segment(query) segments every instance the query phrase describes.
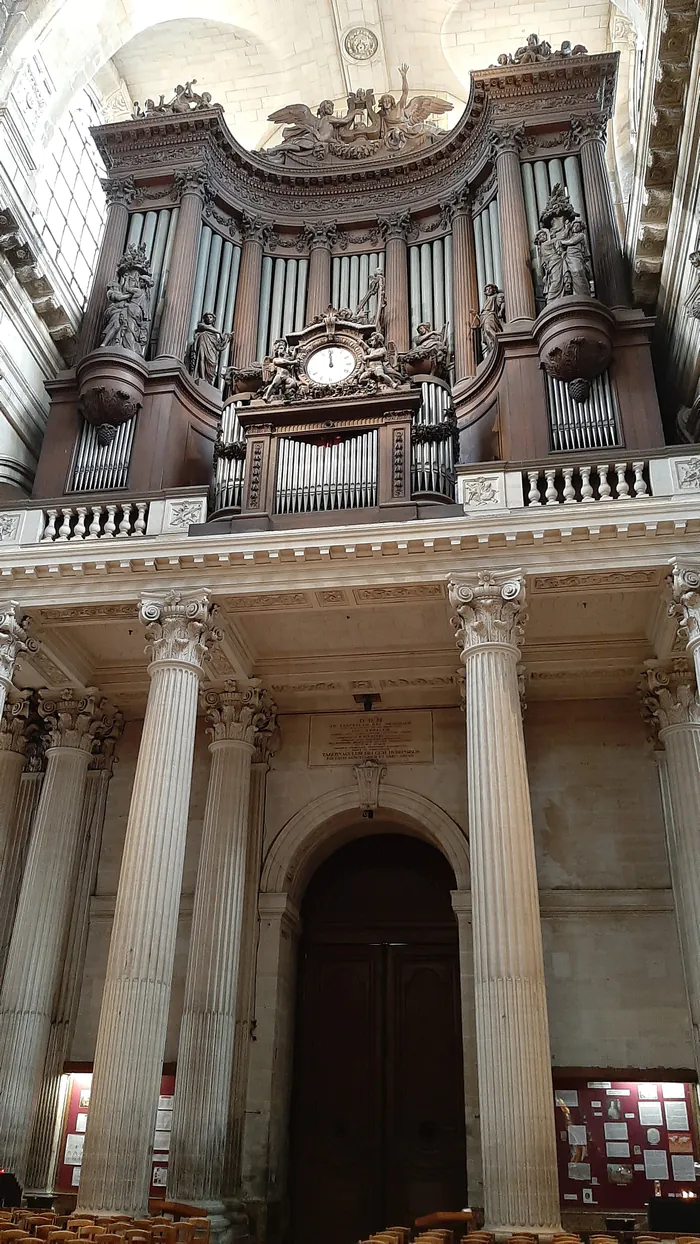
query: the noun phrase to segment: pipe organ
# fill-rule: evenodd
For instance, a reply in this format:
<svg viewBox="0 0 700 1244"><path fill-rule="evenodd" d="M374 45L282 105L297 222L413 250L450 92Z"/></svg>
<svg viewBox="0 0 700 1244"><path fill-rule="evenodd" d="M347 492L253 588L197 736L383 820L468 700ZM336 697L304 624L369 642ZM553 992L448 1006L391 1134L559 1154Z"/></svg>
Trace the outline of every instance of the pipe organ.
<svg viewBox="0 0 700 1244"><path fill-rule="evenodd" d="M238 145L221 108L201 98L191 111L147 113L92 132L110 176L108 221L77 358L51 385L51 410L35 487L37 495L58 498L101 491L139 492L209 483L211 530L300 523L310 514L349 523L355 510L389 518L452 512L456 462L519 461L609 449L642 450L662 440L649 351L651 324L629 299L604 159L605 130L614 94L617 54L590 55L540 44L537 58L521 63L508 54L474 78L465 113L449 133L423 123L384 146L379 139L363 146L350 126L344 144L317 141L313 163L302 141L286 138L275 151L247 152Z"/></svg>

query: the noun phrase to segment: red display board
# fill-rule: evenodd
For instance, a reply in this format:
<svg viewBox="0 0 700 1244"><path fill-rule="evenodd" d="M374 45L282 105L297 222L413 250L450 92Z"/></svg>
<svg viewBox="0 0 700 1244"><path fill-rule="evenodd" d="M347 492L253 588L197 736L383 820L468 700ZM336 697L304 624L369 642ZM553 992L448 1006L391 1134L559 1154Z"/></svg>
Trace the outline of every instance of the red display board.
<svg viewBox="0 0 700 1244"><path fill-rule="evenodd" d="M554 1090L561 1207L636 1212L643 1210L658 1183L664 1196L700 1191L700 1184L696 1185L693 1115L694 1087L688 1084L650 1082L572 1080Z"/></svg>
<svg viewBox="0 0 700 1244"><path fill-rule="evenodd" d="M92 1073L70 1073L57 1166L56 1191L76 1194L79 1186L83 1144L88 1124ZM163 1198L166 1188L175 1079L174 1075L164 1075L162 1079L154 1140L151 1183L149 1196Z"/></svg>

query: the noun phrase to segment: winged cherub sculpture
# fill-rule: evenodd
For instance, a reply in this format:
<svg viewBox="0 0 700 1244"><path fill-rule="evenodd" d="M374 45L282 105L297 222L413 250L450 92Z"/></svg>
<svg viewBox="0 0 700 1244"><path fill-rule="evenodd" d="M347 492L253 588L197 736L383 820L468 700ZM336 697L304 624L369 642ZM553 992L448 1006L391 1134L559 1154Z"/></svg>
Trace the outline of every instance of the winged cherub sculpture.
<svg viewBox="0 0 700 1244"><path fill-rule="evenodd" d="M449 112L454 107L451 103L438 97L423 95L408 99L408 65L400 66L402 91L398 100L390 93L381 96L376 107L373 90L359 90L348 96L346 115L340 117L335 115L333 101L323 100L315 113L305 104L288 105L269 115L268 120L284 126L281 145L263 153L275 161L304 163L329 157L344 160L355 160L384 155L408 154L432 143L440 136L440 130L430 118Z"/></svg>

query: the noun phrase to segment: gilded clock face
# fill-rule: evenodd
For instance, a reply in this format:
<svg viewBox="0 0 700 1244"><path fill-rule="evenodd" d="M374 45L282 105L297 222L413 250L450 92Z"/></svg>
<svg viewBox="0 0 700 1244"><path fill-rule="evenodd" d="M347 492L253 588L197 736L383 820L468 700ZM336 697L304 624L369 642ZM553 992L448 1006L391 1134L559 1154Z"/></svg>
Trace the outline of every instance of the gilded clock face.
<svg viewBox="0 0 700 1244"><path fill-rule="evenodd" d="M315 351L308 359L306 365L306 371L309 378L312 382L322 385L331 385L342 382L350 377L356 366L356 360L352 351L343 346L329 345Z"/></svg>

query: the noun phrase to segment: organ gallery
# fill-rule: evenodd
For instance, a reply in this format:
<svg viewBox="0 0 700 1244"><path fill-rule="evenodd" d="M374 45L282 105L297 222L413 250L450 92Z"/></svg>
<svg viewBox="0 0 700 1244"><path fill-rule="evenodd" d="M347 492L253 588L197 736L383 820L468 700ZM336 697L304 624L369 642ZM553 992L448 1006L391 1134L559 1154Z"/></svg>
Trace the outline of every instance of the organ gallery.
<svg viewBox="0 0 700 1244"><path fill-rule="evenodd" d="M7 154L24 134L19 121L0 152L3 365L14 386L0 464L0 1239L124 1237L132 1244L454 1244L696 1229L698 1019L697 808L700 801L700 457L697 450L697 254L692 245L694 101L686 106L686 70L669 67L674 46L650 12L641 58L613 32L514 35L484 63L469 63L462 98L452 69L441 89L424 69L381 66L383 29L339 23L343 91L323 62L256 106L233 85L217 103L218 69L169 63L166 87L157 24L130 42L94 75L111 102L82 122L81 156L69 178L69 128L55 151L55 185L44 191L37 168L28 174L25 203ZM40 72L8 98L26 130L27 170L49 87L51 37ZM689 13L670 24L688 65L696 52ZM83 204L80 226L68 208L53 258L48 255L58 202Z"/></svg>

